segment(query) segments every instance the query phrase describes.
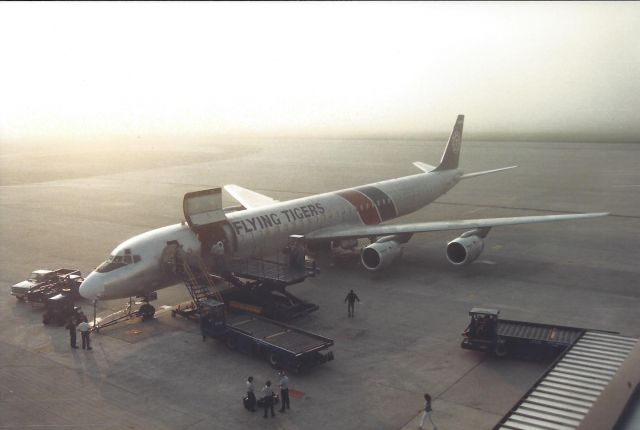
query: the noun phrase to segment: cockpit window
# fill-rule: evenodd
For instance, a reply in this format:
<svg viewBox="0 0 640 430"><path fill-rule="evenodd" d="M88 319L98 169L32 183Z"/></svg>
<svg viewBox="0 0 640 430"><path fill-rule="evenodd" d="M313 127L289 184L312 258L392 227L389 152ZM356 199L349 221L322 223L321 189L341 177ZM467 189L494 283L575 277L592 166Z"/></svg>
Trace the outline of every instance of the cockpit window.
<svg viewBox="0 0 640 430"><path fill-rule="evenodd" d="M123 254L119 253L115 255L111 255L107 260L102 263L96 268L96 272L103 273L109 272L125 266L131 264L138 263L142 258L138 255L132 255L130 250L126 249Z"/></svg>
<svg viewBox="0 0 640 430"><path fill-rule="evenodd" d="M120 262L116 262L108 260L107 260L102 263L96 268L96 272L100 273L104 273L109 272L121 267L125 266L126 264Z"/></svg>

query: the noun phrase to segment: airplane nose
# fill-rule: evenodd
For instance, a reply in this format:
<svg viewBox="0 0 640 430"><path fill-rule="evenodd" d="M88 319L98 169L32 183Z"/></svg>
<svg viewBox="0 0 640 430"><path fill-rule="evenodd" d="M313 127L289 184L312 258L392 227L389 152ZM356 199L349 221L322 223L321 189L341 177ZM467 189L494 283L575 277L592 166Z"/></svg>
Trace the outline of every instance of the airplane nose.
<svg viewBox="0 0 640 430"><path fill-rule="evenodd" d="M98 299L104 291L104 283L101 278L99 274L94 271L89 274L82 283L79 288L79 293L82 297L86 299L93 300Z"/></svg>

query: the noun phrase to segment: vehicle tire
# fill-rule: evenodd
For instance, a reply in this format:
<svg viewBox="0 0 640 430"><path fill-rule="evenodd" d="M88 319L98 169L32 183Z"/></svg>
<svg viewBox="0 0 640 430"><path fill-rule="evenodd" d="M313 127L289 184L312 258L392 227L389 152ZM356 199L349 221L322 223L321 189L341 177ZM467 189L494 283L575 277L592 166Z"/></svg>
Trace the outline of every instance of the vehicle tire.
<svg viewBox="0 0 640 430"><path fill-rule="evenodd" d="M501 343L495 346L494 353L496 357L502 358L506 357L506 356L508 352L506 345L502 343Z"/></svg>
<svg viewBox="0 0 640 430"><path fill-rule="evenodd" d="M16 296L16 298L18 302L22 302L22 303L26 302L26 297L24 296Z"/></svg>
<svg viewBox="0 0 640 430"><path fill-rule="evenodd" d="M269 352L268 355L268 361L271 366L275 369L279 369L280 367L280 358L278 354L274 352Z"/></svg>
<svg viewBox="0 0 640 430"><path fill-rule="evenodd" d="M237 339L232 335L228 335L225 339L225 344L230 350L235 351L237 348Z"/></svg>
<svg viewBox="0 0 640 430"><path fill-rule="evenodd" d="M50 322L50 320L46 314L44 316L43 314L42 321L44 325L48 325Z"/></svg>

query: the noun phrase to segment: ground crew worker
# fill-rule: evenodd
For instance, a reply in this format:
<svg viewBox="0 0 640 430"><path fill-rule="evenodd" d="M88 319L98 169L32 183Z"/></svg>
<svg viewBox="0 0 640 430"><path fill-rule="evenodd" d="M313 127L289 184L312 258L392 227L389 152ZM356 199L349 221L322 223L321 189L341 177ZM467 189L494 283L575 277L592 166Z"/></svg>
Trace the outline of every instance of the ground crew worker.
<svg viewBox="0 0 640 430"><path fill-rule="evenodd" d="M348 302L348 316L353 318L354 314L354 307L356 299L359 303L361 301L360 300L353 290L352 288L349 293L347 295L344 301L344 302Z"/></svg>
<svg viewBox="0 0 640 430"><path fill-rule="evenodd" d="M65 328L69 330L70 338L70 342L71 348L76 349L78 348L76 342L76 327L72 319L69 319L69 320L66 325Z"/></svg>
<svg viewBox="0 0 640 430"><path fill-rule="evenodd" d="M204 311L200 316L200 328L202 337L202 341L205 342L206 340L206 333L209 321L208 320L208 314Z"/></svg>
<svg viewBox="0 0 640 430"><path fill-rule="evenodd" d="M431 416L432 412L431 401L431 396L425 392L424 397L425 401L425 405L423 409L419 410L424 413L423 414L420 421L419 428L421 430L423 430L423 426L424 424L425 418L428 418L430 423L433 427L433 430L437 430L437 428L433 421Z"/></svg>
<svg viewBox="0 0 640 430"><path fill-rule="evenodd" d="M271 381L267 381L265 385L262 389L263 396L264 414L263 418L267 418L267 412L269 408L271 412L271 417L275 417L275 414L273 406L274 398L274 392L271 386Z"/></svg>
<svg viewBox="0 0 640 430"><path fill-rule="evenodd" d="M92 350L90 349L92 349L90 345L90 338L89 325L86 318L84 318L81 323L77 326L78 330L81 332L82 344L82 349Z"/></svg>
<svg viewBox="0 0 640 430"><path fill-rule="evenodd" d="M256 410L255 408L256 404L256 399L254 391L255 391L255 386L253 382L253 377L249 376L246 382L246 386L248 401L248 409L253 412L257 411Z"/></svg>
<svg viewBox="0 0 640 430"><path fill-rule="evenodd" d="M280 412L285 412L285 407L290 410L289 389L288 387L289 383L288 377L283 369L279 373L280 378L279 385L280 389L282 406L281 407Z"/></svg>

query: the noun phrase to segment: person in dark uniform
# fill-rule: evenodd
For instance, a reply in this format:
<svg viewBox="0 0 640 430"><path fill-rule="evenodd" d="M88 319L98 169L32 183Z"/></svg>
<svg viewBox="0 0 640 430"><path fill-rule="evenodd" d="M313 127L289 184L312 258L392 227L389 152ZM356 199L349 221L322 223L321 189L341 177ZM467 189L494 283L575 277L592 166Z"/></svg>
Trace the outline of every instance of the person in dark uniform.
<svg viewBox="0 0 640 430"><path fill-rule="evenodd" d="M69 319L69 320L66 325L65 328L69 330L71 348L75 349L79 348L78 347L76 343L76 325L74 324L72 319Z"/></svg>
<svg viewBox="0 0 640 430"><path fill-rule="evenodd" d="M257 411L256 410L255 405L256 407L256 399L254 391L255 391L255 386L253 382L253 377L249 376L247 380L246 385L248 401L248 409L253 412Z"/></svg>
<svg viewBox="0 0 640 430"><path fill-rule="evenodd" d="M199 319L200 325L200 329L202 337L202 341L205 342L206 338L207 330L209 322L209 317L208 313L204 312L202 312Z"/></svg>
<svg viewBox="0 0 640 430"><path fill-rule="evenodd" d="M289 381L284 369L279 372L280 379L279 383L281 396L282 405L280 411L281 412L285 412L285 407L290 410L289 390L288 385L289 387Z"/></svg>
<svg viewBox="0 0 640 430"><path fill-rule="evenodd" d="M348 303L348 316L353 318L354 314L354 307L356 299L359 303L360 302L359 298L352 289L351 289L349 293L347 295L344 301Z"/></svg>
<svg viewBox="0 0 640 430"><path fill-rule="evenodd" d="M275 414L273 404L274 391L271 387L271 381L267 381L264 387L262 388L264 409L264 418L267 418L268 414L267 413L270 408L271 413L271 417L275 417Z"/></svg>

